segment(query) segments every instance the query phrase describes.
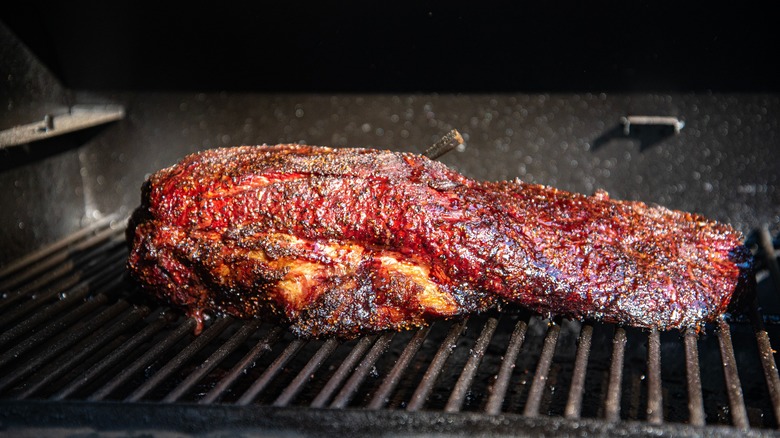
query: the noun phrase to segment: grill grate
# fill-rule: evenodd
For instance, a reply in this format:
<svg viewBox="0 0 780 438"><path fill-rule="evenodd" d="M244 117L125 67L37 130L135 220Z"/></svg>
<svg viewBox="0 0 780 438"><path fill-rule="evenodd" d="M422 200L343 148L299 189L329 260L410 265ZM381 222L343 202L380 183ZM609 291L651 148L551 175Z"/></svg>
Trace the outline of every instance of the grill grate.
<svg viewBox="0 0 780 438"><path fill-rule="evenodd" d="M123 223L114 217L99 221L60 242L1 269L0 397L9 400L152 402L231 406L358 408L369 410L463 412L531 418L548 417L569 420L592 419L607 422L637 421L653 425L687 423L693 426L728 425L738 429L777 428L780 415L780 383L772 341L777 345L780 326L777 316L764 317L757 301L748 315L708 326L704 334L644 331L598 323L543 319L519 309L474 316L466 320L438 322L420 331L380 334L342 343L334 339L309 341L295 339L285 330L267 322L214 318L200 336L193 336L194 322L144 299L124 277ZM759 258L759 298L770 303L780 297L780 272L771 235L764 226L751 238Z"/></svg>

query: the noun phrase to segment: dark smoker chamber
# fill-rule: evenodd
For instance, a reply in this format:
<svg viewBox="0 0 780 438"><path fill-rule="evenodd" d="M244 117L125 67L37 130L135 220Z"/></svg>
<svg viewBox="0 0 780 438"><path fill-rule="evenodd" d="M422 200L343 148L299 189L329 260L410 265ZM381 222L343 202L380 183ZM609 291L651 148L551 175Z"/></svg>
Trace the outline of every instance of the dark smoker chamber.
<svg viewBox="0 0 780 438"><path fill-rule="evenodd" d="M685 5L638 4L629 8L524 4L489 9L480 4L406 5L135 5L37 4L0 7L0 206L0 431L9 435L90 436L134 434L429 436L592 435L755 436L774 434L780 425L780 379L776 365L780 338L780 159L778 32L771 15L741 4L704 11ZM371 335L347 342L331 339L304 342L272 322L211 318L202 334L194 337L192 320L145 297L126 275L124 229L146 176L194 151L223 146L298 142L339 147L372 147L420 153L453 128L463 133L465 145L439 158L468 177L488 180L519 179L588 194L603 188L614 198L638 200L702 214L740 228L756 258L757 301L746 310L695 331L649 331L590 321L570 321L511 307L462 320L440 321L423 330Z"/></svg>

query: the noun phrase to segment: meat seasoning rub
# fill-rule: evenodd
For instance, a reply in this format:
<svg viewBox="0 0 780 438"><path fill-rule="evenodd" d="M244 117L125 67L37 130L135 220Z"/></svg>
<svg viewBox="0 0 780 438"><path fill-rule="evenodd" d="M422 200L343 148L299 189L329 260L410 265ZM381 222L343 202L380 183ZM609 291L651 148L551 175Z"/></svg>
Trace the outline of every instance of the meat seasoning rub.
<svg viewBox="0 0 780 438"><path fill-rule="evenodd" d="M466 178L441 164L418 155L363 149L337 149L295 145L221 148L188 156L178 164L152 175L143 187L142 204L132 216L127 234L131 247L128 269L145 289L202 321L204 312L243 317L277 317L289 324L296 335L304 337L337 336L346 338L383 330L397 330L425 325L432 320L479 312L509 301L546 314L664 329L694 327L718 317L748 287L751 255L735 229L697 215L634 202L612 200L604 191L590 197L523 182L479 182Z"/></svg>

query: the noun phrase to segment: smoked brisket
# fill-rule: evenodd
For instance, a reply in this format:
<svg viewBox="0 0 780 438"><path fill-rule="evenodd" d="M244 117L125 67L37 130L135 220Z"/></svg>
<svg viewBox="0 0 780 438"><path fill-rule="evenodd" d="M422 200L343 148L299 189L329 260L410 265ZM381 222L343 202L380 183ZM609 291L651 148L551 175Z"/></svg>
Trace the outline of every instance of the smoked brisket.
<svg viewBox="0 0 780 438"><path fill-rule="evenodd" d="M660 329L695 327L719 317L735 299L749 290L751 255L738 232L729 226L692 214L634 202L612 200L604 191L588 196L521 182L481 182L468 179L439 163L418 155L365 149L338 149L293 145L220 148L188 156L178 164L153 174L143 186L142 203L131 218L128 233L131 249L128 268L145 289L202 321L204 314L281 318L300 337L342 336L351 337L370 332L418 327L435 320L483 311L502 303L516 303L540 313Z"/></svg>

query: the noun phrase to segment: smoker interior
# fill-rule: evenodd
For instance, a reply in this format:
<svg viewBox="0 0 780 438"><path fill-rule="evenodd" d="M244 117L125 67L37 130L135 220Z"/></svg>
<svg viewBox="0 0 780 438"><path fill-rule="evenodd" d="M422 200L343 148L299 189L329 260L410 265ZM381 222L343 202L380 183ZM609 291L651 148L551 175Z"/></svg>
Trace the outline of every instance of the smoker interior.
<svg viewBox="0 0 780 438"><path fill-rule="evenodd" d="M759 435L778 428L780 392L775 350L780 332L780 274L777 256L780 209L776 150L780 101L775 85L759 74L750 85L725 76L700 75L706 86L672 86L669 92L640 92L624 85L611 89L609 68L568 84L566 75L543 75L563 66L542 67L540 76L520 76L538 88L506 89L513 78L500 68L495 78L485 73L458 95L463 78L477 73L473 66L431 61L416 67L434 72L421 87L407 76L414 66L392 69L407 81L396 91L386 71L352 89L342 75L329 86L314 86L299 74L270 73L282 86L276 89L246 87L252 81L242 76L233 88L226 74L212 80L201 69L179 87L184 68L155 82L152 74L127 82L110 67L112 59L125 68L142 57L113 52L87 73L72 66L89 55L71 51L89 26L62 36L66 58L57 69L51 51L31 52L12 31L0 25L6 71L2 91L9 97L0 129L65 114L76 105L120 105L126 114L120 121L0 150L2 252L0 260L0 425L6 432L59 434L137 432L306 434L311 435L355 434L546 435L734 435ZM658 332L536 315L514 307L461 320L436 322L427 330L380 334L346 342L335 340L300 341L270 322L212 318L201 336L193 336L193 321L145 297L126 277L124 231L127 215L137 205L143 177L194 150L242 144L301 142L338 146L368 146L420 152L453 127L463 132L467 145L440 158L469 177L492 180L518 178L585 193L604 188L615 198L640 200L698 212L742 229L757 261L758 300L752 308L694 332ZM665 124L627 127L620 120L631 115L667 116L686 123L680 132ZM750 53L765 46L753 44L735 58L751 68L767 67ZM440 77L451 81L442 93L427 91ZM646 66L661 79L670 76L651 62ZM292 52L280 48L273 53L292 63ZM487 51L491 61L500 61L501 47ZM694 73L717 65L689 63ZM424 35L445 40L434 26ZM160 48L149 57L165 65ZM532 54L552 59L542 48ZM497 80L498 89L483 85ZM624 41L619 50L633 50Z"/></svg>

